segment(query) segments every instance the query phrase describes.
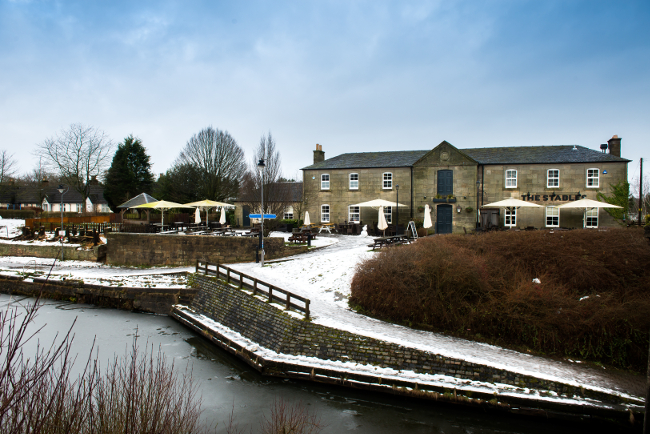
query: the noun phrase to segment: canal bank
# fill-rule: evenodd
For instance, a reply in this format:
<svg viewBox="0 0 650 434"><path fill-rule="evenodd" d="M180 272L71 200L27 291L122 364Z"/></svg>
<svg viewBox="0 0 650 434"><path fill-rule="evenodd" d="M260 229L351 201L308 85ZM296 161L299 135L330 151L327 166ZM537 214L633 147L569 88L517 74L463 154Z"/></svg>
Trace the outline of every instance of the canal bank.
<svg viewBox="0 0 650 434"><path fill-rule="evenodd" d="M283 311L281 306L268 303L244 290L214 278L196 274L193 280L199 291L191 306L175 306L172 316L209 339L212 343L236 356L264 375L312 381L405 396L421 398L534 416L583 419L597 418L624 423L642 419L643 398L588 382L569 381L542 372L524 372L516 366L498 366L473 362L411 347L383 341L306 321Z"/></svg>
<svg viewBox="0 0 650 434"><path fill-rule="evenodd" d="M273 401L280 399L291 405L300 403L319 418L324 426L322 434L337 434L348 432L359 434L427 434L434 433L457 434L573 434L577 432L588 432L598 434L635 431L608 424L596 423L589 419L581 422L534 419L447 404L441 401L429 401L311 382L265 376L169 317L49 300L44 300L32 330L42 329L36 337L42 342L53 342L62 336L75 321L72 354L78 355L77 371L83 370L88 353L97 351L97 359L103 364L128 351L136 334L141 351L147 346L155 352L161 351L168 361L174 361L178 372L182 374L188 365L203 402L203 420L218 433L224 432L231 415L241 432L259 432L259 424L269 417ZM31 301L0 294L0 309ZM25 345L26 354L32 354L38 344L36 338Z"/></svg>

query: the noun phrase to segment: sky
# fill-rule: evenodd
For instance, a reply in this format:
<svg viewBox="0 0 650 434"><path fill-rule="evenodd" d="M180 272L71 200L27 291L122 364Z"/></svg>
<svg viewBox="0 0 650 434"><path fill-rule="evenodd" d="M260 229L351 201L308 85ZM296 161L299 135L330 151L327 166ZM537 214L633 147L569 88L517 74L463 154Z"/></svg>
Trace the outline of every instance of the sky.
<svg viewBox="0 0 650 434"><path fill-rule="evenodd" d="M327 158L349 152L432 149L444 139L458 148L579 144L596 150L615 134L622 138L622 156L629 159L630 180L638 174L640 158L650 159L650 2L646 1L397 1L136 1L60 1L0 0L0 149L13 154L21 174L37 166L36 145L76 123L101 129L117 144L130 134L140 138L152 159L154 174L167 171L189 139L207 126L230 132L245 152L249 164L261 137L271 132L277 144L285 177L301 176L300 169L313 163L315 144L321 144Z"/></svg>

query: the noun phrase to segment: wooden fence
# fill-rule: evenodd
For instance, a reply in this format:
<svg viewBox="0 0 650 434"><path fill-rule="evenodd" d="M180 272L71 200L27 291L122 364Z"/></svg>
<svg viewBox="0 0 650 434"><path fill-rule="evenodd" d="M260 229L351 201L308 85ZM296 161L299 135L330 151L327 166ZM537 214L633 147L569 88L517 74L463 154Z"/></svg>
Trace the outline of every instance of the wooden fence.
<svg viewBox="0 0 650 434"><path fill-rule="evenodd" d="M206 275L210 275L225 279L228 284L237 282L239 289L247 288L253 291L253 296L260 294L267 297L270 304L275 301L284 305L286 310L294 309L305 314L305 319L309 319L310 311L310 300L292 293L248 275L239 272L224 265L211 263L197 260L196 267L196 273L200 272ZM295 304L292 300L302 301L302 305ZM274 294L279 293L284 295L282 298Z"/></svg>

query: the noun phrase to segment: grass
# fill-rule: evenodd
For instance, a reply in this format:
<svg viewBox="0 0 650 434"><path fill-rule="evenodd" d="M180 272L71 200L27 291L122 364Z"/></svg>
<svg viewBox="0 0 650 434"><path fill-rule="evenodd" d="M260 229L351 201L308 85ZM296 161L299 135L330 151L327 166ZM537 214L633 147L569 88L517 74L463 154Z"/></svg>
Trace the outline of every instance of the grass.
<svg viewBox="0 0 650 434"><path fill-rule="evenodd" d="M641 229L628 228L603 231L581 230L551 233L547 231L490 233L477 236L446 236L425 238L411 245L384 249L378 254L359 264L352 282L350 304L373 316L398 323L459 336L522 349L537 353L583 359L641 372L646 370L650 321L650 248ZM532 282L536 277L541 283Z"/></svg>

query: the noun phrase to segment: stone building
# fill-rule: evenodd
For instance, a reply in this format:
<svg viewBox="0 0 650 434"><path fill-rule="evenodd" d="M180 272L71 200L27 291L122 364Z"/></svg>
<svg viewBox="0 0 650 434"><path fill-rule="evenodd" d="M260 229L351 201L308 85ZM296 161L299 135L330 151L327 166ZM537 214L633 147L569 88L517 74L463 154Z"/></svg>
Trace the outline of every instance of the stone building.
<svg viewBox="0 0 650 434"><path fill-rule="evenodd" d="M627 180L627 159L621 158L621 139L614 135L599 151L580 146L547 146L458 149L444 140L432 150L349 153L326 159L321 146L316 144L313 164L303 168L304 194L304 208L309 211L312 222L331 222L358 221L370 225L377 220L377 209L356 207L352 205L375 199L383 199L408 206L399 210L400 225L404 225L410 220L424 220L424 205L429 204L436 233L462 232L481 226L495 225L521 228L586 227L604 227L616 225L614 219L604 211L588 211L584 222L584 209L560 209L556 206L582 198L597 199L597 193L611 194L613 184ZM542 208L486 209L483 205L502 200L507 198L515 198L539 204ZM385 211L388 223L394 223L395 207Z"/></svg>

